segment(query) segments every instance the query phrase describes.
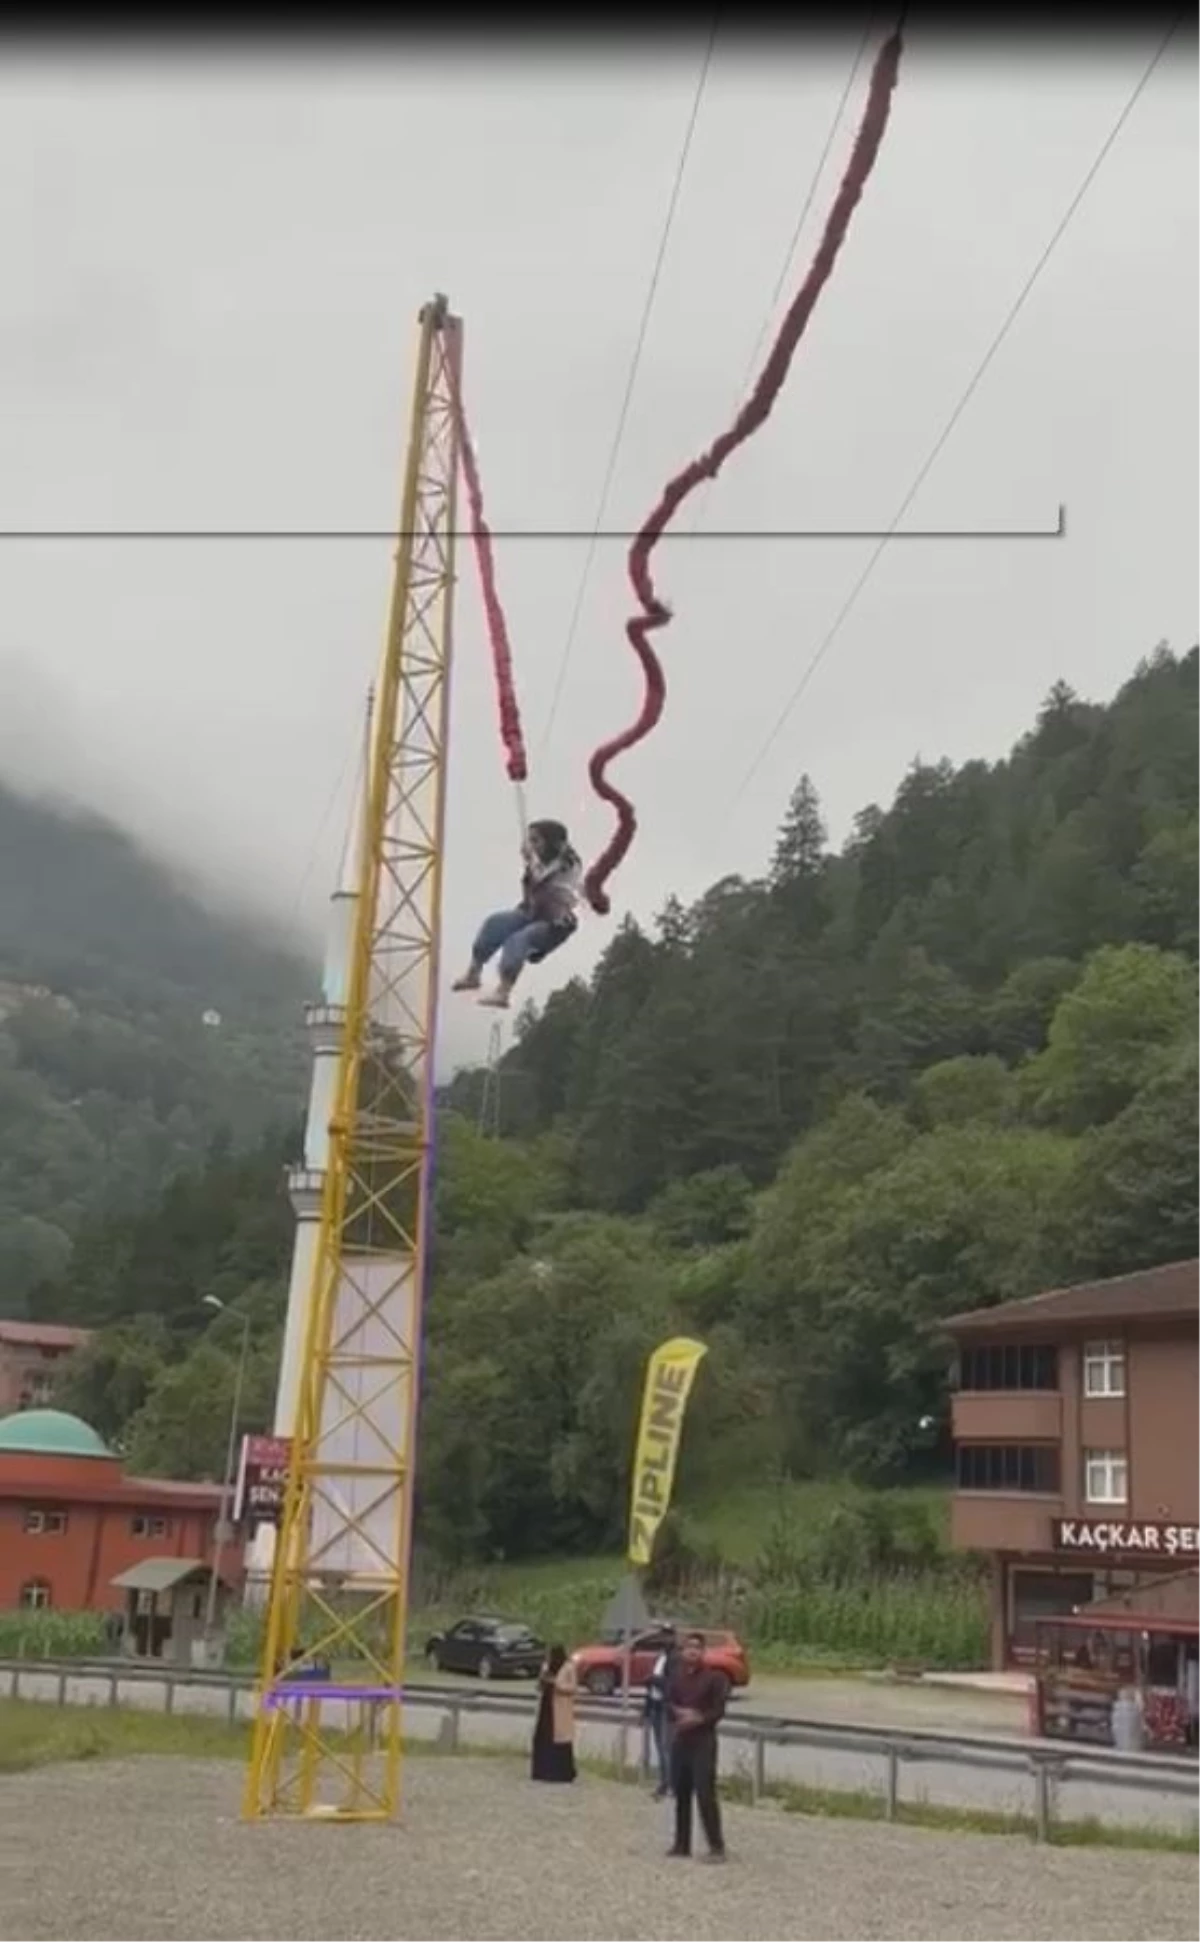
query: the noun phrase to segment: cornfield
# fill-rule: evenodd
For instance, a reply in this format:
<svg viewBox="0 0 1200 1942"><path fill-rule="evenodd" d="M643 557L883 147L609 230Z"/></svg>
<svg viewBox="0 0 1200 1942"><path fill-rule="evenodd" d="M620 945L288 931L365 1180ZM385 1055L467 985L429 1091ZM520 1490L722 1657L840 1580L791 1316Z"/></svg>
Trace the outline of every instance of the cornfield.
<svg viewBox="0 0 1200 1942"><path fill-rule="evenodd" d="M0 1611L0 1658L81 1658L106 1656L111 1649L107 1641L104 1614L87 1611Z"/></svg>
<svg viewBox="0 0 1200 1942"><path fill-rule="evenodd" d="M782 1667L789 1661L832 1660L848 1665L881 1666L899 1661L919 1662L936 1669L964 1669L988 1664L988 1612L985 1588L976 1574L951 1563L921 1571L863 1575L847 1579L818 1576L782 1584L754 1583L721 1570L688 1573L654 1604L680 1618L736 1628L751 1652L762 1651ZM424 1613L413 1625L411 1644L419 1652L426 1632L470 1610L492 1611L528 1623L544 1640L576 1645L594 1636L608 1602L617 1588L618 1572L608 1576L589 1574L563 1584L522 1586L519 1571L490 1582L484 1577L463 1580L457 1600L443 1587L437 1611Z"/></svg>
<svg viewBox="0 0 1200 1942"><path fill-rule="evenodd" d="M980 1582L950 1573L932 1572L913 1576L902 1575L854 1584L821 1582L783 1589L756 1588L747 1599L743 1622L750 1644L836 1654L871 1666L911 1660L939 1669L960 1669L988 1664L988 1612Z"/></svg>
<svg viewBox="0 0 1200 1942"><path fill-rule="evenodd" d="M654 1600L655 1606L679 1618L736 1628L749 1647L780 1668L813 1660L872 1667L905 1660L947 1670L987 1664L988 1625L985 1589L977 1576L949 1565L926 1570L835 1579L814 1574L785 1583L755 1582L722 1571L699 1571L681 1576L672 1591ZM438 1587L438 1605L413 1612L410 1651L419 1656L429 1633L474 1609L526 1622L547 1642L561 1641L570 1648L593 1637L619 1581L619 1569L601 1573L585 1566L579 1575L548 1584L513 1567L497 1574L468 1574ZM100 1613L0 1612L0 1658L105 1657L111 1650ZM245 1611L233 1617L227 1643L227 1663L242 1670L256 1667L261 1641L260 1615Z"/></svg>

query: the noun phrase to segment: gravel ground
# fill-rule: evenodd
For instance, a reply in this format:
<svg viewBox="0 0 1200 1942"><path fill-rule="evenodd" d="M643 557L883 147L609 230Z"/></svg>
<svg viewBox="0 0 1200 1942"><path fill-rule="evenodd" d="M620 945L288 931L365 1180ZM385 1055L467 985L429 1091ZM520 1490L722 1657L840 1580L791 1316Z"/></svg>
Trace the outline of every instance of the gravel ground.
<svg viewBox="0 0 1200 1942"><path fill-rule="evenodd" d="M727 1811L731 1862L725 1870L665 1861L666 1816L639 1793L585 1775L573 1789L534 1789L506 1761L413 1759L407 1770L407 1814L404 1828L244 1825L239 1819L240 1765L143 1757L133 1761L54 1767L0 1780L0 1936L8 1942L165 1939L244 1942L287 1936L305 1942L449 1938L453 1942L558 1942L558 1938L825 1938L1015 1942L1158 1942L1196 1936L1197 1868L1188 1855L1038 1848L1023 1841L799 1818L764 1809Z"/></svg>

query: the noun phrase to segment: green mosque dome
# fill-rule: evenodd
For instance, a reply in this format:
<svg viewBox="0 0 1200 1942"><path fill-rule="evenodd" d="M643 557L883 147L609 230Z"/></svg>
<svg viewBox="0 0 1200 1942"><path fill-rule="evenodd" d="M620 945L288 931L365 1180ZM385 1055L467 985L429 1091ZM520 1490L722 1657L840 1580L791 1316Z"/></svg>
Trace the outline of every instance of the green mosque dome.
<svg viewBox="0 0 1200 1942"><path fill-rule="evenodd" d="M81 1419L71 1414L53 1409L32 1409L17 1412L0 1419L0 1454L19 1453L69 1457L110 1458L112 1454L95 1431Z"/></svg>

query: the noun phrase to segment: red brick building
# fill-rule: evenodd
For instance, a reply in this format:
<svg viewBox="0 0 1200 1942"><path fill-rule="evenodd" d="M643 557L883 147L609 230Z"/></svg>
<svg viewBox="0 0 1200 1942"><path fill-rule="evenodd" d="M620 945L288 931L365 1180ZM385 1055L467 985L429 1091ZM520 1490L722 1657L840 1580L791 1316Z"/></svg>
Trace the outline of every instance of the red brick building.
<svg viewBox="0 0 1200 1942"><path fill-rule="evenodd" d="M50 1402L56 1376L63 1359L89 1339L90 1331L54 1324L0 1321L0 1419L12 1411L43 1407Z"/></svg>
<svg viewBox="0 0 1200 1942"><path fill-rule="evenodd" d="M123 1610L125 1598L112 1579L147 1559L189 1559L212 1565L221 1491L217 1484L131 1478L93 1430L78 1418L54 1410L28 1409L0 1420L0 1609ZM223 1548L221 1576L237 1579L242 1571L241 1545L236 1540Z"/></svg>
<svg viewBox="0 0 1200 1942"><path fill-rule="evenodd" d="M1155 1582L1196 1562L1200 1552L1198 1470L1198 1264L1194 1259L954 1316L946 1326L958 1349L952 1424L956 1453L956 1486L952 1506L953 1542L989 1555L992 1568L992 1656L995 1667L1029 1661L1036 1621Z"/></svg>

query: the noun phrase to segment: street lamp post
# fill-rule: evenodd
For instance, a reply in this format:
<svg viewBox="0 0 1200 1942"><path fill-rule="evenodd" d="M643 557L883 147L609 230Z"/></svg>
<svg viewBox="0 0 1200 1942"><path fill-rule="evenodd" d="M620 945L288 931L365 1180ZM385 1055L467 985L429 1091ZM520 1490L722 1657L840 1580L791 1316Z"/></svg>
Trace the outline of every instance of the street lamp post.
<svg viewBox="0 0 1200 1942"><path fill-rule="evenodd" d="M215 1620L220 1571L226 1535L229 1528L231 1501L237 1453L238 1430L249 1343L250 1317L244 1313L241 1317L241 1338L230 1417L225 1465L212 1568L208 1590L204 1627L205 1645L210 1647L215 1631ZM222 1312L235 1312L217 1296L210 1294L202 1298L204 1305Z"/></svg>

